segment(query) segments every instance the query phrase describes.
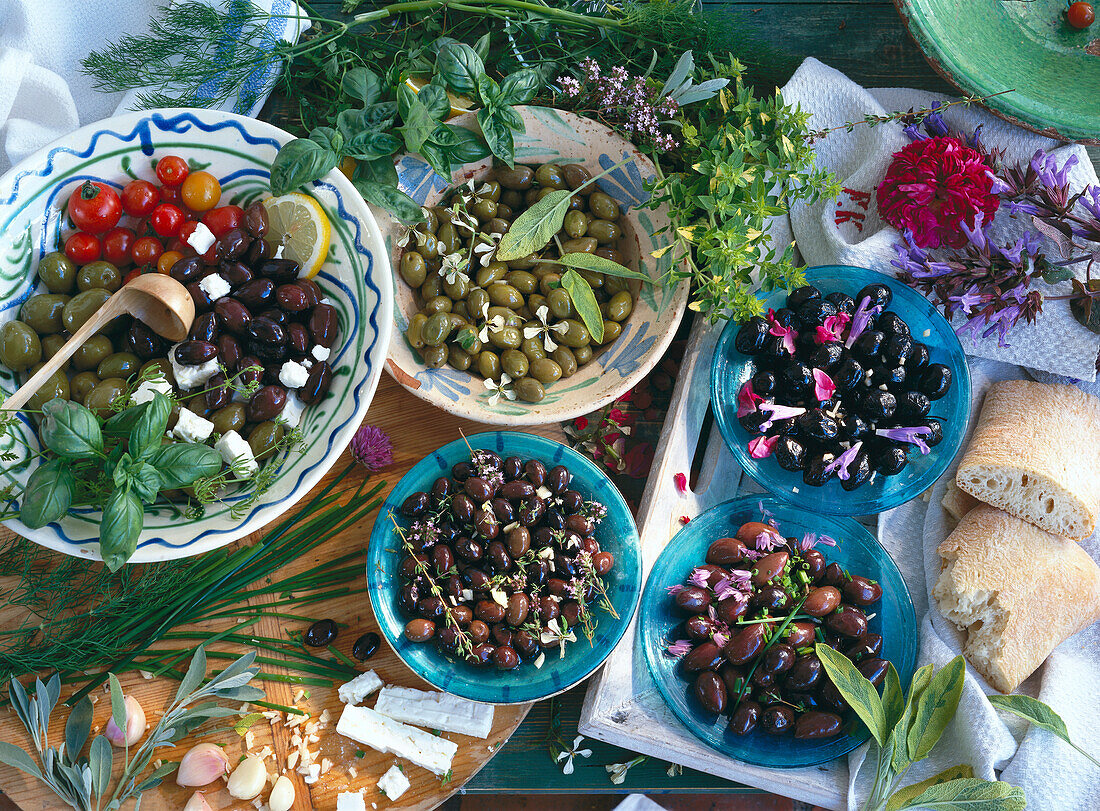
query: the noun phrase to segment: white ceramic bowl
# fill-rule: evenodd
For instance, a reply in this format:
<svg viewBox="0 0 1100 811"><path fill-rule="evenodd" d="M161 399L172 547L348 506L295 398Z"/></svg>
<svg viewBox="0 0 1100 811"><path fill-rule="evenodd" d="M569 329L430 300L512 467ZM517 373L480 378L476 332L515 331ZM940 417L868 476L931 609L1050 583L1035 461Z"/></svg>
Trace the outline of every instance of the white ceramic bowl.
<svg viewBox="0 0 1100 811"><path fill-rule="evenodd" d="M336 170L307 190L324 206L333 227L329 257L316 280L339 313L340 337L333 349L334 384L323 402L307 409L301 423L307 449L277 460L282 467L274 484L241 517L232 516L232 506L244 496L231 494L221 503L208 506L203 517L189 521L164 504L146 510L144 527L131 562L151 562L195 555L222 546L261 528L289 509L317 483L342 453L360 424L377 387L391 333L392 286L387 257L374 216L346 178ZM83 127L25 159L0 179L0 324L16 318L23 301L38 290L37 262L58 243L58 235L72 227L62 223L61 207L75 187L86 179L103 180L119 188L133 177L155 180L154 161L161 156L175 153L214 174L221 181L224 201L250 201L269 194L269 166L280 145L293 137L272 125L249 118L211 110L169 109L126 114ZM100 511L81 508L60 522L31 530L16 519L5 522L12 530L47 547L71 555L99 560L98 537ZM17 456L0 470L0 484L24 484L37 461L28 460L28 450L10 435L0 438L0 450ZM23 414L12 430L33 449L41 448L36 434ZM0 395L10 394L19 385L10 370L0 368Z"/></svg>
<svg viewBox="0 0 1100 811"><path fill-rule="evenodd" d="M574 375L548 386L545 399L534 405L501 397L494 403L481 377L446 366L437 370L426 367L404 337L409 319L416 311L415 292L395 272L403 251L396 243L406 229L392 220L382 225L394 269L396 327L390 347L387 368L398 381L417 396L449 412L483 423L518 426L564 421L600 409L635 386L661 358L674 336L686 308L689 288L686 281L674 286L642 284L632 313L624 323L622 335ZM630 161L596 182L601 190L616 199L624 208L624 238L620 245L628 266L658 280L671 267L671 255L656 260L649 254L664 244L652 235L669 224L666 211L639 208L649 197L642 184L656 173L651 163L637 148L597 122L563 111L538 107L519 107L527 132L515 138L516 163L582 163L594 176L626 158ZM420 156L406 155L398 162L399 187L424 207L437 204L454 185L487 176L492 168L492 157L459 168L450 179L441 178ZM451 122L463 126L477 126L473 113L467 113Z"/></svg>

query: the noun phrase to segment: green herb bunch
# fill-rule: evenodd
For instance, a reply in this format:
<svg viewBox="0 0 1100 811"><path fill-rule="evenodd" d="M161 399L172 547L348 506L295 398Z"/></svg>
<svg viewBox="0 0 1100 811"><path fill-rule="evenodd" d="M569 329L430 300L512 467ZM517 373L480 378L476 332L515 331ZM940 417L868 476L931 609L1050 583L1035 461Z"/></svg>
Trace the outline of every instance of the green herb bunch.
<svg viewBox="0 0 1100 811"><path fill-rule="evenodd" d="M9 695L13 708L29 734L38 763L30 753L8 741L0 741L0 762L19 770L44 783L60 800L77 811L119 810L131 798L139 808L142 793L156 787L180 765L174 762L165 763L143 778L157 748L172 747L208 720L238 715L238 708L218 705L218 701L251 702L265 698L263 690L248 684L259 672L253 665L255 652L244 655L204 683L207 661L204 648L198 647L174 698L157 723L131 757L128 746L124 751L123 768L112 792L108 794L113 778L113 748L105 735L93 738L86 757L80 756L90 736L94 708L87 696L76 701L64 727L64 740L54 747L49 744L48 731L51 715L60 698L61 680L57 673L45 682L36 678L34 696L29 696L19 680L11 679ZM127 713L119 681L110 675L111 718L120 729L127 729Z"/></svg>

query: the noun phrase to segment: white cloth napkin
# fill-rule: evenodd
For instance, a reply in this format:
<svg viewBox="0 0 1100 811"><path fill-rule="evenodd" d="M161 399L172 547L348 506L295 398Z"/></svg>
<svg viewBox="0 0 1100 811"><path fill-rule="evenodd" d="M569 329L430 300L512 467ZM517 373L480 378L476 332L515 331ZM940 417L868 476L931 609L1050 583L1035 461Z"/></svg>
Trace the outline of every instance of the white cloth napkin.
<svg viewBox="0 0 1100 811"><path fill-rule="evenodd" d="M994 690L969 666L958 714L929 758L911 769L904 782L914 784L959 763L971 765L977 778L1000 779L1023 788L1030 809L1045 811L1070 811L1100 808L1100 769L1048 732L1031 728L1016 717L996 712L985 696ZM942 616L929 596L941 569L937 548L952 529L941 502L948 481L954 478L957 461L931 490L927 501L918 498L879 517L879 540L894 559L904 576L921 623L919 665L931 663L938 668L963 651L964 634ZM1100 622L1064 642L1019 690L1051 705L1067 723L1072 740L1095 756L1100 755L1100 727L1093 722L1100 712ZM970 360L973 387L971 431L986 391L997 380L1023 378L1020 367L984 360ZM873 762L862 765L868 749L865 745L850 755L850 775L859 775L850 783L849 804L854 809L865 798L872 782ZM1094 536L1082 545L1100 562L1100 537Z"/></svg>
<svg viewBox="0 0 1100 811"><path fill-rule="evenodd" d="M127 33L143 33L163 0L79 0L0 0L0 175L25 156L82 125L116 114L135 109L136 92L104 93L94 88L92 79L81 71L81 60L88 54ZM294 43L309 25L291 17L300 13L297 4L289 0L253 0L257 5L276 14L289 16L270 18L262 38L271 44L279 39ZM258 113L278 76L275 66L254 76L252 82L263 90L252 105L234 96L219 108L249 116ZM234 31L226 30L227 42L233 42Z"/></svg>
<svg viewBox="0 0 1100 811"><path fill-rule="evenodd" d="M859 123L851 132L833 131L815 145L818 164L833 169L846 191L836 200L825 200L813 205L796 204L790 215L791 230L805 261L810 265L841 264L860 266L895 275L893 245L902 241L899 232L879 219L874 194L890 163L893 153L910 143L900 124L888 123L872 127ZM1066 301L1048 302L1035 324L1018 323L1008 335L1009 348L1000 348L995 335L974 344L967 335L961 341L968 354L1013 363L1048 372L1093 381L1100 337L1081 326L1072 316ZM812 129L825 129L863 120L865 116L927 108L933 103L951 100L940 94L905 88L864 89L837 71L812 58L806 59L782 90L784 100L810 112ZM952 130L970 133L980 123L984 145L1005 150L1005 163L1027 162L1039 148L1056 155L1060 164L1075 154L1079 161L1069 175L1075 190L1098 180L1084 146L1063 145L1004 122L976 106L959 106L948 108L942 115ZM1007 241L1019 235L1023 221L1011 218L1003 206L995 221L994 233ZM1060 293L1068 293L1068 283L1059 287ZM1076 267L1084 279L1084 266ZM966 320L959 316L956 328Z"/></svg>

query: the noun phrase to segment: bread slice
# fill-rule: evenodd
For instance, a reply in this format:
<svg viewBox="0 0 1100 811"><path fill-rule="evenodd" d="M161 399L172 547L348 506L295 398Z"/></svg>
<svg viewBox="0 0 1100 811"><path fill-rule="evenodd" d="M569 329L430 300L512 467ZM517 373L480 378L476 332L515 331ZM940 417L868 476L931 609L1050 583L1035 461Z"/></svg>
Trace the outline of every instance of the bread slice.
<svg viewBox="0 0 1100 811"><path fill-rule="evenodd" d="M943 616L968 632L964 653L970 664L1000 692L1011 693L1044 662L1049 654L1067 638L1100 619L1100 568L1077 543L1051 534L993 507L981 504L964 515L956 529L940 544L941 573L932 592Z"/></svg>
<svg viewBox="0 0 1100 811"><path fill-rule="evenodd" d="M985 503L996 506L1051 533L1079 540L1089 537L1095 530L1100 501L1100 400L1069 385L1049 385L1031 381L1004 381L994 384L986 396L975 432L957 471L956 482L961 489Z"/></svg>
<svg viewBox="0 0 1100 811"><path fill-rule="evenodd" d="M945 493L940 503L954 523L960 521L963 516L981 502L958 487L955 481L948 480L945 487Z"/></svg>

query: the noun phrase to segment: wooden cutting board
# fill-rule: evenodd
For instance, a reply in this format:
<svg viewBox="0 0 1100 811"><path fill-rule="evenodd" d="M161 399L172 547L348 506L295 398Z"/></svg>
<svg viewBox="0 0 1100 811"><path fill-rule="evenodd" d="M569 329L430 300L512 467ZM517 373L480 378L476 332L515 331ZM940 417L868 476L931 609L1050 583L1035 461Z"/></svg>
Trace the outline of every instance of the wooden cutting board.
<svg viewBox="0 0 1100 811"><path fill-rule="evenodd" d="M314 785L307 785L301 775L285 767L287 755L296 748L290 743L293 731L277 721L273 726L262 720L253 725L253 754L269 745L276 754L267 760L269 773L287 774L297 788L294 809L334 810L339 792L364 790L367 808L433 809L455 792L491 759L525 717L531 705L497 707L491 734L486 741L449 733L443 735L459 744L451 779L445 783L424 769L403 761L404 772L413 785L396 803L391 803L374 784L398 760L392 755L383 755L336 734L335 727L342 708L335 689L313 687L295 705L307 711L315 722L326 708L331 719L310 749L321 749L318 758L328 758L334 765ZM384 376L365 421L385 429L394 442L394 464L373 479L387 481L383 496L424 455L459 436L460 429L468 435L495 428L466 421L433 408L404 390L388 376ZM348 626L340 631L334 645L348 656L357 636L377 628L367 595L360 594L353 597L327 601L303 609L310 617L329 617ZM0 764L0 788L24 811L55 811L63 806L57 797L36 780ZM306 569L352 550L366 548L376 512L315 550L311 556L288 565L284 571ZM133 694L142 704L151 728L179 685L170 679L146 680L136 672L121 677L124 692ZM383 639L379 650L361 669L374 669L386 683L432 690L399 660ZM194 790L177 787L172 776L158 788L143 795L141 809L181 809ZM0 739L29 747L27 735L11 708L0 710ZM252 801L234 801L218 780L205 795L213 809L254 809ZM271 703L292 706L300 688L286 683L261 682ZM200 739L225 745L232 764L245 752L245 741L232 730ZM257 634L281 638L290 630L304 630L303 624L264 618L253 627ZM92 735L105 725L110 715L110 701L104 692L97 691ZM50 739L60 741L68 708L55 709ZM178 748L160 750L157 757L165 761L178 760L195 741L190 739ZM564 438L557 425L531 429L536 433L560 440ZM19 620L0 606L0 628ZM246 653L245 647L218 644L215 649ZM347 452L332 470L341 470L351 457ZM348 484L357 484L362 475L357 469ZM121 757L116 757L116 776L121 769ZM238 543L245 545L255 540L258 534ZM229 726L216 720L207 727ZM259 797L266 802L267 789ZM318 487L329 482L331 473Z"/></svg>

